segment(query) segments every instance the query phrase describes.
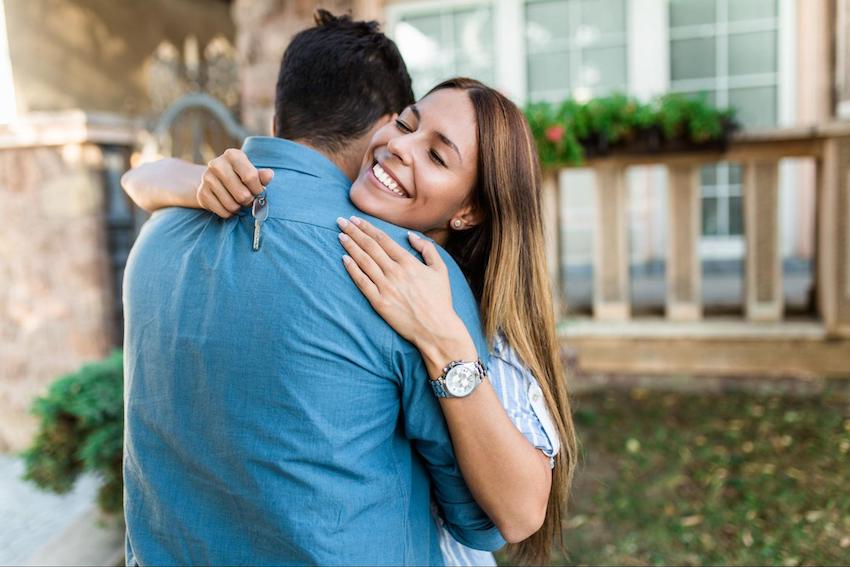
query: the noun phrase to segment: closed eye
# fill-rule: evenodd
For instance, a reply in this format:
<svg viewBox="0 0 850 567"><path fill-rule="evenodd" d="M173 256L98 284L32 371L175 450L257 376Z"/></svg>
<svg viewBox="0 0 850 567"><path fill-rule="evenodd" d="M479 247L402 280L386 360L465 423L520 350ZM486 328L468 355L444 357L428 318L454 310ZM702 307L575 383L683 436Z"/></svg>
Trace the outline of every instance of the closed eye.
<svg viewBox="0 0 850 567"><path fill-rule="evenodd" d="M400 119L396 119L395 123L396 123L397 128L403 132L408 133L409 133L413 132L412 128L407 124L401 120Z"/></svg>
<svg viewBox="0 0 850 567"><path fill-rule="evenodd" d="M429 153L432 160L439 165L443 167L447 167L445 162L437 152L433 150L432 149Z"/></svg>

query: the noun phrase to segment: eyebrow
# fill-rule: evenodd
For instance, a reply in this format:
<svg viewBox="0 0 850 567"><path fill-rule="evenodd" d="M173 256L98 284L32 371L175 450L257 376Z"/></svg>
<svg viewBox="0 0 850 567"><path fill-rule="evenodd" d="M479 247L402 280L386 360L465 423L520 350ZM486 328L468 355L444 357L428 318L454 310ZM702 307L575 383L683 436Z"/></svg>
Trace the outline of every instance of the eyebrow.
<svg viewBox="0 0 850 567"><path fill-rule="evenodd" d="M437 134L438 138L445 144L452 148L456 153L462 164L463 158L458 148L448 137L438 131ZM415 104L414 104L409 107L412 112L416 117L417 121L421 121L421 115L419 110Z"/></svg>

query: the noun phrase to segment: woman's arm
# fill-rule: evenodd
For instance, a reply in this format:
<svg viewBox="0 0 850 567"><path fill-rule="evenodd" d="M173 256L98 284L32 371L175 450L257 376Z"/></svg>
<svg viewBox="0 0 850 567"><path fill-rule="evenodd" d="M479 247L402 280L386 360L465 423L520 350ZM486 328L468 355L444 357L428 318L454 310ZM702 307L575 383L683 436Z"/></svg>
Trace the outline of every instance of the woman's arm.
<svg viewBox="0 0 850 567"><path fill-rule="evenodd" d="M344 257L345 266L354 281L376 310L396 331L419 348L432 379L438 377L447 363L453 360L477 360L476 348L462 321L453 310L447 270L433 244L411 234L411 245L423 255L424 264L366 221L352 217L351 222L340 218L341 242L350 256ZM512 543L522 541L537 531L544 521L552 480L552 475L548 457L531 445L509 418L490 383L485 380L472 394L464 398L444 398L440 400L461 470L472 493L483 510L488 513L506 540Z"/></svg>
<svg viewBox="0 0 850 567"><path fill-rule="evenodd" d="M194 208L201 208L195 195L206 167L174 158L166 158L138 166L126 172L121 179L121 184L125 191L138 206L150 213L162 208L174 206Z"/></svg>
<svg viewBox="0 0 850 567"><path fill-rule="evenodd" d="M237 149L229 149L205 166L199 165L175 158L166 158L131 169L122 176L121 183L125 191L138 206L149 212L168 207L204 208L223 218L230 218L242 207L251 203L255 195L260 194L273 175L270 169L257 170L242 151Z"/></svg>

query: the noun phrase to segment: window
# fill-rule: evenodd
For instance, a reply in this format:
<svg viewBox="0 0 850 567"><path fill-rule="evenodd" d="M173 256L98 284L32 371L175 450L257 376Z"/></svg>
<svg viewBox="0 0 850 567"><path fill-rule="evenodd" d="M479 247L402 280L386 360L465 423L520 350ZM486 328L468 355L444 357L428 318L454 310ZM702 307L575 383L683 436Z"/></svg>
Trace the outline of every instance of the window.
<svg viewBox="0 0 850 567"><path fill-rule="evenodd" d="M748 128L775 126L778 115L778 0L670 0L669 9L670 33L670 90L706 97L711 103L721 107L730 106L737 108L739 120ZM728 164L706 167L702 172L702 235L710 238L740 237L743 232L741 197L740 166Z"/></svg>
<svg viewBox="0 0 850 567"><path fill-rule="evenodd" d="M616 91L627 91L626 14L625 0L537 0L527 2L525 9L526 22L525 26L527 61L528 100L561 100L569 96L582 100Z"/></svg>
<svg viewBox="0 0 850 567"><path fill-rule="evenodd" d="M494 78L493 20L492 8L489 3L473 3L464 5L441 4L403 11L391 27L393 36L406 62L413 81L415 96L420 97L441 81L456 76L466 76L491 84Z"/></svg>

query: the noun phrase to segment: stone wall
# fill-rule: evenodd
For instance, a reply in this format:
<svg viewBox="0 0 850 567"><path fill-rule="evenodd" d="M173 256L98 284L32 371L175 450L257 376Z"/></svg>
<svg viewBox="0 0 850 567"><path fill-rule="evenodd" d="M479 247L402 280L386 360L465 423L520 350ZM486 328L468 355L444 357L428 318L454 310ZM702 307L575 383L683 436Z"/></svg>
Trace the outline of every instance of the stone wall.
<svg viewBox="0 0 850 567"><path fill-rule="evenodd" d="M4 219L0 237L0 451L19 451L29 444L36 422L27 412L34 398L58 377L76 369L85 362L100 359L112 349L114 326L113 286L106 231L103 153L99 146L83 139L71 139L75 126L67 123L64 128L51 128L66 138L66 143L30 144L24 132L14 136L0 130L0 218ZM50 134L34 132L30 123L29 134L43 139ZM62 123L61 117L54 117L53 123ZM21 144L9 143L17 138Z"/></svg>

